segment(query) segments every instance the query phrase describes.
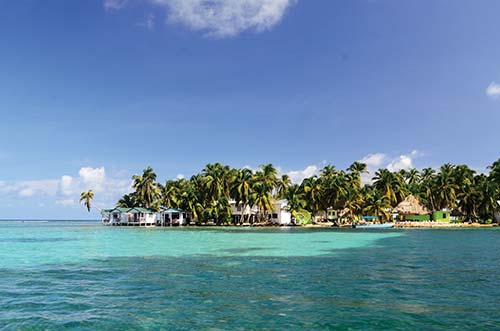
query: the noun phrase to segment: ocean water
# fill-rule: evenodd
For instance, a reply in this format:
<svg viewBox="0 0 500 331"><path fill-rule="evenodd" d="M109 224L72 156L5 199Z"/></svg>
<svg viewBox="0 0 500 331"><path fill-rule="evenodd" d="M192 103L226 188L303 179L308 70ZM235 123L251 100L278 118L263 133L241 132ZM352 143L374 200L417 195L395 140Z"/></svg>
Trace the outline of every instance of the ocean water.
<svg viewBox="0 0 500 331"><path fill-rule="evenodd" d="M180 229L176 228L107 228L95 222L4 222L0 223L0 330L500 330L500 229L443 230L367 230L235 228Z"/></svg>

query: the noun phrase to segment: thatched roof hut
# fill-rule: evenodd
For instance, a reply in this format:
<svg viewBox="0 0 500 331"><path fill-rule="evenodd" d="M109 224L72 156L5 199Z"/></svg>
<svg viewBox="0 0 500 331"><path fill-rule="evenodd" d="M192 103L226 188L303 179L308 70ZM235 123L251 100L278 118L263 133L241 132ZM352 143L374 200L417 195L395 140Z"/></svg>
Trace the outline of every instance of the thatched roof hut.
<svg viewBox="0 0 500 331"><path fill-rule="evenodd" d="M413 195L409 195L393 209L393 213L397 213L401 215L424 215L429 214L429 210L414 196Z"/></svg>

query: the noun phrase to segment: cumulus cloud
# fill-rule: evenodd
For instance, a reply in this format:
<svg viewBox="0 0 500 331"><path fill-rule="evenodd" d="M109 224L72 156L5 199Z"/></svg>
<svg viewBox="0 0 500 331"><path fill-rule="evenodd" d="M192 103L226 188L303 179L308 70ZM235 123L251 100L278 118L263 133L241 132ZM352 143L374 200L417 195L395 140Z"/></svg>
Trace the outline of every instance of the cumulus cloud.
<svg viewBox="0 0 500 331"><path fill-rule="evenodd" d="M366 163L368 167L380 167L387 158L387 155L382 153L376 153L374 154L369 154L361 159L360 162Z"/></svg>
<svg viewBox="0 0 500 331"><path fill-rule="evenodd" d="M60 190L63 195L70 195L74 192L72 190L73 178L70 176L65 175L61 177L60 184Z"/></svg>
<svg viewBox="0 0 500 331"><path fill-rule="evenodd" d="M320 171L320 166L316 165L311 165L306 167L306 168L302 170L298 170L290 171L286 173L290 178L293 183L299 184L301 183L303 179L314 176L314 175L318 175Z"/></svg>
<svg viewBox="0 0 500 331"><path fill-rule="evenodd" d="M48 196L53 196L57 193L58 187L58 180L34 180L30 181L22 181L11 184L11 190L17 191L20 196L26 197L30 197L35 195Z"/></svg>
<svg viewBox="0 0 500 331"><path fill-rule="evenodd" d="M368 154L359 161L367 164L368 173L362 174L361 178L363 184L367 184L372 182L372 178L377 170L381 168L386 168L391 171L407 170L414 167L414 159L422 155L419 151L415 150L407 154L403 154L395 156L390 156L384 153L380 153Z"/></svg>
<svg viewBox="0 0 500 331"><path fill-rule="evenodd" d="M409 154L401 155L395 158L387 165L387 169L391 171L395 171L406 170L413 168L413 159L419 155L418 151L413 151Z"/></svg>
<svg viewBox="0 0 500 331"><path fill-rule="evenodd" d="M23 197L29 197L33 196L35 192L34 191L33 189L29 188L24 188L19 191L19 195Z"/></svg>
<svg viewBox="0 0 500 331"><path fill-rule="evenodd" d="M108 178L104 167L96 168L88 167L84 167L79 170L78 176L73 177L68 175L64 175L58 179L23 181L0 181L0 198L8 198L15 199L19 197L24 198L43 198L51 200L57 205L62 206L69 206L78 202L80 192L91 189L96 193L96 204L105 205L113 205L120 196L131 191L131 180L119 178Z"/></svg>
<svg viewBox="0 0 500 331"><path fill-rule="evenodd" d="M196 31L201 31L205 34L212 37L221 38L234 36L246 30L253 30L259 32L270 29L281 21L287 9L293 5L296 0L143 0L166 9L167 22L174 24L180 24ZM107 10L117 10L122 8L127 2L127 0L105 0L104 5Z"/></svg>
<svg viewBox="0 0 500 331"><path fill-rule="evenodd" d="M61 200L56 200L56 205L67 206L75 205L76 203L76 201L72 199L65 199Z"/></svg>
<svg viewBox="0 0 500 331"><path fill-rule="evenodd" d="M95 191L98 192L102 191L104 189L103 185L105 181L106 176L104 167L98 168L84 167L79 170L79 175L83 182L83 183L87 185Z"/></svg>
<svg viewBox="0 0 500 331"><path fill-rule="evenodd" d="M496 98L500 97L500 84L498 84L494 82L493 82L487 87L486 92L486 93L489 97Z"/></svg>

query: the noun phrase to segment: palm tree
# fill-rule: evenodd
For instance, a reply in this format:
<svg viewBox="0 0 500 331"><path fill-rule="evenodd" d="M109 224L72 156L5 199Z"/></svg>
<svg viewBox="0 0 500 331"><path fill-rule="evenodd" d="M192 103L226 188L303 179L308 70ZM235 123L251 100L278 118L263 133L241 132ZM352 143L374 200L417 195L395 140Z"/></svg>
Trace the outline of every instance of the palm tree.
<svg viewBox="0 0 500 331"><path fill-rule="evenodd" d="M254 185L252 194L250 196L250 200L253 205L257 206L259 210L260 220L262 221L266 219L268 212L273 211L274 208L273 203L273 198L268 186L265 182L256 182Z"/></svg>
<svg viewBox="0 0 500 331"><path fill-rule="evenodd" d="M361 181L361 174L365 173L369 173L368 172L367 164L362 162L357 161L355 162L349 166L348 171L352 173L353 174L353 178L356 184L358 189L360 189L362 184Z"/></svg>
<svg viewBox="0 0 500 331"><path fill-rule="evenodd" d="M287 174L283 174L277 181L276 193L277 197L283 197L288 189L292 183L290 178Z"/></svg>
<svg viewBox="0 0 500 331"><path fill-rule="evenodd" d="M386 195L375 189L370 192L365 198L364 207L364 211L369 214L375 216L379 217L382 221L388 221L390 217L388 210L391 206L389 200L389 199Z"/></svg>
<svg viewBox="0 0 500 331"><path fill-rule="evenodd" d="M406 192L401 175L390 171L387 169L380 169L375 173L374 182L374 187L382 193L387 196L390 205L395 206L405 198Z"/></svg>
<svg viewBox="0 0 500 331"><path fill-rule="evenodd" d="M406 179L408 184L410 185L414 184L418 184L420 180L420 174L418 170L414 168L411 168L407 173L407 177L404 179Z"/></svg>
<svg viewBox="0 0 500 331"><path fill-rule="evenodd" d="M210 202L215 201L224 196L229 199L231 187L233 180L234 172L230 168L219 163L215 164L210 164L206 165L202 172L204 185L204 189L207 197Z"/></svg>
<svg viewBox="0 0 500 331"><path fill-rule="evenodd" d="M490 169L490 173L489 175L490 179L496 182L498 183L496 184L500 184L500 159L497 160L490 166L487 168Z"/></svg>
<svg viewBox="0 0 500 331"><path fill-rule="evenodd" d="M325 165L327 166L324 166L320 173L321 177L325 178L329 178L333 177L336 173L336 171L335 166L329 165Z"/></svg>
<svg viewBox="0 0 500 331"><path fill-rule="evenodd" d="M260 168L261 170L256 172L255 177L256 181L261 183L266 186L269 191L273 192L276 188L278 179L277 178L278 171L277 170L272 164L268 164L266 165L261 165Z"/></svg>
<svg viewBox="0 0 500 331"><path fill-rule="evenodd" d="M435 170L431 168L424 168L421 172L420 185L419 192L418 196L424 204L429 210L436 210L436 206L435 202L437 197L435 196L437 191L435 185Z"/></svg>
<svg viewBox="0 0 500 331"><path fill-rule="evenodd" d="M457 192L459 188L454 179L454 166L448 163L444 165L440 168L440 172L437 174L435 184L437 193L436 196L436 204L439 210L446 209L450 209L454 207L456 203L457 197Z"/></svg>
<svg viewBox="0 0 500 331"><path fill-rule="evenodd" d="M82 203L82 201L84 205L87 209L89 213L91 209L91 201L93 200L94 196L94 194L92 190L87 190L89 191L81 192L81 193L79 202Z"/></svg>
<svg viewBox="0 0 500 331"><path fill-rule="evenodd" d="M341 209L344 203L345 199L345 195L350 184L354 184L349 180L349 176L343 171L337 171L328 177L320 177L320 183L322 192L320 200L320 203L325 213L326 219L330 208L337 210ZM357 187L357 182L354 186Z"/></svg>
<svg viewBox="0 0 500 331"><path fill-rule="evenodd" d="M345 192L343 208L348 210L348 213L350 221L354 221L354 215L359 213L362 209L363 199L359 191L354 187L349 187Z"/></svg>
<svg viewBox="0 0 500 331"><path fill-rule="evenodd" d="M244 224L245 220L245 212L249 203L251 193L252 195L254 177L253 179L253 170L246 168L244 168L239 170L234 183L232 191L231 197L235 200L236 206L242 205L242 211L241 220Z"/></svg>
<svg viewBox="0 0 500 331"><path fill-rule="evenodd" d="M164 186L160 186L161 194L161 200L162 206L169 208L169 207L178 208L180 207L181 200L181 196L184 188L185 189L187 185L187 182L184 178L179 180L167 180Z"/></svg>
<svg viewBox="0 0 500 331"><path fill-rule="evenodd" d="M299 215L303 213L305 208L307 204L304 197L304 193L299 185L295 184L291 184L286 191L283 196L287 201L287 209L296 220Z"/></svg>
<svg viewBox="0 0 500 331"><path fill-rule="evenodd" d="M132 176L133 182L133 187L135 191L135 196L139 205L143 207L148 208L158 209L158 200L160 195L160 191L159 186L156 182L156 175L152 168L148 166L143 172L142 176L136 175Z"/></svg>
<svg viewBox="0 0 500 331"><path fill-rule="evenodd" d="M195 221L199 220L204 208L202 201L201 186L200 182L202 181L201 175L192 176L190 180L186 182L185 186L180 194L179 207L187 212Z"/></svg>
<svg viewBox="0 0 500 331"><path fill-rule="evenodd" d="M477 195L475 198L475 206L477 209L476 213L477 213L478 218L484 220L493 219L495 212L499 210L500 207L497 201L500 197L500 191L499 187L496 182L492 181L488 176L482 174L475 177L475 188Z"/></svg>
<svg viewBox="0 0 500 331"><path fill-rule="evenodd" d="M133 208L137 206L137 202L135 198L134 194L125 194L117 203L117 207L126 208Z"/></svg>
<svg viewBox="0 0 500 331"><path fill-rule="evenodd" d="M227 223L231 217L231 210L229 202L230 201L224 196L219 199L212 201L208 207L204 209L203 213L205 214L205 218L212 220L218 225Z"/></svg>
<svg viewBox="0 0 500 331"><path fill-rule="evenodd" d="M322 210L323 191L321 181L318 177L314 176L313 177L305 178L302 182L301 189L304 193L304 199L306 202L306 209L312 214L312 218L314 221L318 212Z"/></svg>

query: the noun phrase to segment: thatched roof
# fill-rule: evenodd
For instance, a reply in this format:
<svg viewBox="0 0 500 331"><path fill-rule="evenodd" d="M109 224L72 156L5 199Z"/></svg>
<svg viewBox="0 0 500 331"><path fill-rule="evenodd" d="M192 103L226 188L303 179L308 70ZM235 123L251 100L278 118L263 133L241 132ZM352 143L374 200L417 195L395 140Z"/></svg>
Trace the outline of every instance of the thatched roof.
<svg viewBox="0 0 500 331"><path fill-rule="evenodd" d="M420 202L415 196L411 195L409 195L400 203L393 209L393 213L396 213L406 215L422 215L429 214L429 210L422 204Z"/></svg>
<svg viewBox="0 0 500 331"><path fill-rule="evenodd" d="M349 213L351 211L347 208L345 208L339 212L338 215L339 217L343 217Z"/></svg>

